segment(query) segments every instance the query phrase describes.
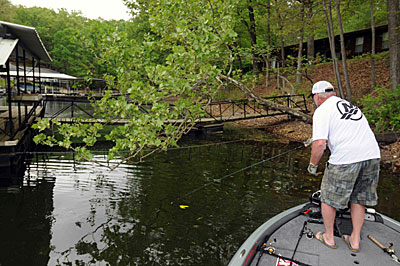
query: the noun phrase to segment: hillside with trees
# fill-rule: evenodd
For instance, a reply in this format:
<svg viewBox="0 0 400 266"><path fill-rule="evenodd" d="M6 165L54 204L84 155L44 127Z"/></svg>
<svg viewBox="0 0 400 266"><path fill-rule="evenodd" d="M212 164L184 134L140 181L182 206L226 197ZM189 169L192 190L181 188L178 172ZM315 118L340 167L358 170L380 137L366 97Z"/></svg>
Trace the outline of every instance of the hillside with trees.
<svg viewBox="0 0 400 266"><path fill-rule="evenodd" d="M222 91L229 97L229 93L239 89L255 98L259 97L254 94L263 82L266 88L275 87L277 94L286 92L292 94L308 92L311 82L319 79L318 72L313 72L314 65L321 62L319 55L314 53L314 40L329 37L331 57L322 59L326 67L332 69L333 76L329 79L336 85L340 95L350 100L360 97L354 88L361 85L362 76L354 81L354 75L368 75L370 80L362 94L366 92L375 96L367 97L363 104L371 121L383 130L400 130L399 110L400 56L399 0L289 0L209 0L205 1L181 0L123 0L133 13L130 21L111 21L87 19L78 13L34 7L12 6L8 0L1 0L0 19L36 28L54 61L54 66L63 72L81 77L100 77L106 79L111 89L129 97L111 98L111 91L100 101L95 104L96 114L111 120L117 116L129 119L131 123L122 127L115 127L106 137L115 143L109 155L110 160L122 150L128 150L131 155L128 159L144 156L144 148L163 149L175 145L178 139L193 126L196 119L204 115L203 107ZM373 43L371 52L362 59L371 62L362 70L352 68L352 64L346 57L344 33L387 24L389 28L388 83L379 62L381 55L376 55ZM72 136L83 139L87 146L93 146L103 128L96 123L91 128L78 122L72 126L62 126L60 133L65 137L63 142L41 135L37 140L49 144L57 144L70 149ZM372 92L382 86L388 89L379 91L384 97L393 99L388 106L377 102L380 98ZM298 48L295 57L286 55L284 47L295 44ZM176 119L184 116L184 125L164 125L163 121ZM153 103L151 111L145 114L139 111L140 104ZM90 152L84 147L79 147L83 158L91 159ZM340 35L340 46L335 48L334 35ZM37 128L44 129L51 124L44 120ZM173 105L166 104L165 99L176 99ZM382 104L383 109L369 108ZM136 104L132 105L127 99L134 99ZM383 121L390 121L382 126Z"/></svg>

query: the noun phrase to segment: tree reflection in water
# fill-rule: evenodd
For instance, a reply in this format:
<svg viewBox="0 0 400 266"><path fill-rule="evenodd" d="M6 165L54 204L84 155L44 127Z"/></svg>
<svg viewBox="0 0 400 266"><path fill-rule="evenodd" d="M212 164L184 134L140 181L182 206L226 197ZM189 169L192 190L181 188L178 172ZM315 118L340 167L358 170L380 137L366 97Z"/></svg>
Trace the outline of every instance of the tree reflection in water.
<svg viewBox="0 0 400 266"><path fill-rule="evenodd" d="M38 154L31 160L25 173L24 197L19 194L13 204L0 203L2 213L8 213L9 218L1 219L3 232L11 241L11 245L2 244L0 264L4 266L17 259L6 261L12 255L24 261L33 261L34 254L41 254L41 261L35 265L86 265L90 264L129 265L226 265L241 243L263 222L277 213L307 200L309 192L317 190L321 177L310 177L305 170L309 159L309 150L300 150L249 169L199 190L186 197L183 196L221 177L255 163L293 148L299 144L285 145L274 142L240 141L210 146L201 145L227 141L222 138L186 141L182 143L183 148L154 155L141 164L126 164L112 172L89 163L76 163L71 153L50 153ZM383 181L381 188L392 198L398 197L393 189ZM400 216L394 209L388 209L387 215L396 218ZM9 231L16 219L23 225ZM105 159L105 155L97 155L97 159ZM39 247L29 249L33 242ZM178 205L188 205L185 210ZM387 203L383 196L382 203Z"/></svg>
<svg viewBox="0 0 400 266"><path fill-rule="evenodd" d="M54 179L51 178L43 179L39 182L27 183L23 184L23 179L24 175L29 175L29 170L24 163L24 158L15 158L17 163L11 168L5 169L1 169L0 182L0 234L1 238L0 245L0 265L47 265L52 247L50 243L51 235L51 226L53 222L52 211L53 213L53 197Z"/></svg>
<svg viewBox="0 0 400 266"><path fill-rule="evenodd" d="M225 265L247 235L267 218L286 208L303 201L308 193L299 192L299 188L305 187L304 177L295 179L294 173L288 170L288 161L295 168L292 157L285 156L267 164L256 167L201 190L178 202L180 198L188 192L222 176L284 151L286 147L270 144L263 147L261 155L261 142L234 142L236 143L174 150L156 155L139 165L125 165L123 169L110 173L98 168L93 173L93 166L89 164L81 165L75 170L74 189L84 191L89 187L98 193L87 199L90 203L90 211L84 220L75 221L75 226L82 228L84 222L89 230L64 251L56 247L53 256L58 264L69 263L76 265L99 262L117 265ZM92 183L84 185L82 181L85 174L81 176L76 173L89 173ZM180 204L187 204L189 209L179 209ZM72 164L64 156L64 165ZM44 160L51 163L51 158ZM310 187L313 182L308 181Z"/></svg>

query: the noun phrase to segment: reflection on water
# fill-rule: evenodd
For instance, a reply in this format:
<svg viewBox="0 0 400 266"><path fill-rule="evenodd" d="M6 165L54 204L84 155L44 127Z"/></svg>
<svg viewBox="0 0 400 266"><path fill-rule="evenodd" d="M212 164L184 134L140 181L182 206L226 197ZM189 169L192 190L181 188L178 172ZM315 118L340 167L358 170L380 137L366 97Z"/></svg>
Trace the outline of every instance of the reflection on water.
<svg viewBox="0 0 400 266"><path fill-rule="evenodd" d="M76 117L80 117L89 118L89 117L88 113L93 115L93 108L90 103L78 102L67 102L47 101L46 104L44 117L48 118L53 117L65 118Z"/></svg>
<svg viewBox="0 0 400 266"><path fill-rule="evenodd" d="M298 145L284 145L272 142L239 141L216 145L203 146L207 144L227 141L223 136L214 139L186 141L182 142L183 149L173 149L166 153L156 154L141 164L125 164L112 172L91 163L76 163L71 153L37 153L27 162L23 186L4 187L0 192L0 228L2 237L0 255L0 265L22 265L27 262L33 265L60 265L68 262L74 265L86 264L135 265L226 265L238 247L254 229L270 217L307 199L309 192L319 187L320 177L315 178L306 174L309 150L299 150L239 173L182 198L186 194L214 180L266 158L279 154ZM383 176L381 182L385 195L381 199L380 208L389 216L400 218L399 211L391 207L389 199L394 200L396 187L389 176ZM96 159L105 161L105 154L97 154ZM180 209L179 204L189 205L188 209Z"/></svg>

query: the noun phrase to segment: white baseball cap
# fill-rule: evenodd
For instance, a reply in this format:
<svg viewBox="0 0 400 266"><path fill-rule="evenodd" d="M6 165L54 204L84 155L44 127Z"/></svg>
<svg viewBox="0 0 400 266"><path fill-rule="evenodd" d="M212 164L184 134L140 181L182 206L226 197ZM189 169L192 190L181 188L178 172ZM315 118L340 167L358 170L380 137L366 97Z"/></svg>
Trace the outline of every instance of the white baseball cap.
<svg viewBox="0 0 400 266"><path fill-rule="evenodd" d="M322 93L327 92L334 91L334 88L332 84L326 81L320 81L318 82L317 82L313 85L311 94L307 97L310 97L317 93Z"/></svg>

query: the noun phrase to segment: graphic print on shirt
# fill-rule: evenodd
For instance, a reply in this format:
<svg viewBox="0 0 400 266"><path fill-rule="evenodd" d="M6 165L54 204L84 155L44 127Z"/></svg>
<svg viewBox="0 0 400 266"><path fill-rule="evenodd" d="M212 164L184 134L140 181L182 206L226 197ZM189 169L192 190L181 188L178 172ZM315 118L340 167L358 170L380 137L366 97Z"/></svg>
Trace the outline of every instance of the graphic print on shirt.
<svg viewBox="0 0 400 266"><path fill-rule="evenodd" d="M338 110L342 116L340 119L350 120L357 121L361 119L363 115L362 113L357 106L355 106L351 103L348 102L344 100L340 100L342 101L338 101L336 105L337 105Z"/></svg>

